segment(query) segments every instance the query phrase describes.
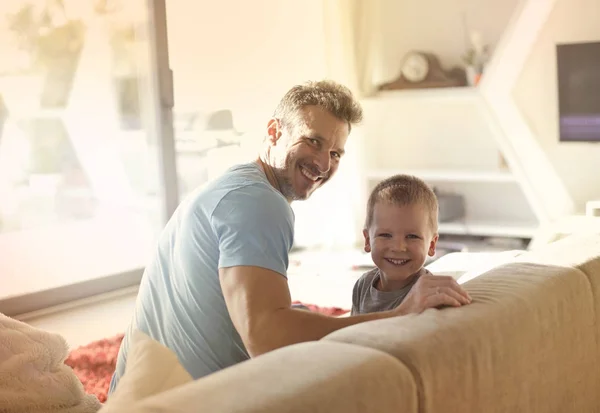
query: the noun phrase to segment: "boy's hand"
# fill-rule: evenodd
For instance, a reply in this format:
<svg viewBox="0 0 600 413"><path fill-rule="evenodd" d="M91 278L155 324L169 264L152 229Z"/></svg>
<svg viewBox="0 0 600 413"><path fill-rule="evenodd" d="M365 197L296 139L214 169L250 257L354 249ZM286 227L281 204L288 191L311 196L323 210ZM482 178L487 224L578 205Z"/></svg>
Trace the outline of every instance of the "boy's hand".
<svg viewBox="0 0 600 413"><path fill-rule="evenodd" d="M399 315L403 315L411 313L419 313L429 308L435 308L445 306L459 307L471 303L472 300L468 293L450 276L435 276L430 273L426 273L419 278L403 301L394 311Z"/></svg>

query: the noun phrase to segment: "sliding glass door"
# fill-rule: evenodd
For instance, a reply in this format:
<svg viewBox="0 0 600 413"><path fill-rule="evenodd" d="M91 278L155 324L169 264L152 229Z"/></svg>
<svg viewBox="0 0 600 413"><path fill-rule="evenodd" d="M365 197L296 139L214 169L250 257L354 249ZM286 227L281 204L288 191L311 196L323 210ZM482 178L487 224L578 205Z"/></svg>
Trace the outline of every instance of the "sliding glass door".
<svg viewBox="0 0 600 413"><path fill-rule="evenodd" d="M171 117L172 91L167 51L164 1L124 0L5 0L0 3L0 313L22 313L67 300L136 284L153 248L158 233L178 202Z"/></svg>

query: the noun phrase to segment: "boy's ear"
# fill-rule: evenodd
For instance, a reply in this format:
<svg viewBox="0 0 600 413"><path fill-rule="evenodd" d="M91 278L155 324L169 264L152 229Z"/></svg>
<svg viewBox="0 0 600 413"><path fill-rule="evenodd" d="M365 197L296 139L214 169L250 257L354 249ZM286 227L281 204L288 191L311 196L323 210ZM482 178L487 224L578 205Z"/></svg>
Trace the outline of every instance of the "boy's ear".
<svg viewBox="0 0 600 413"><path fill-rule="evenodd" d="M267 125L267 139L274 147L282 134L281 129L281 123L279 119L275 118L271 118Z"/></svg>
<svg viewBox="0 0 600 413"><path fill-rule="evenodd" d="M435 234L430 243L428 253L429 256L432 257L435 255L437 242L439 238L439 234Z"/></svg>
<svg viewBox="0 0 600 413"><path fill-rule="evenodd" d="M363 229L363 235L365 240L364 249L365 252L369 253L371 252L370 239L369 234L367 229Z"/></svg>

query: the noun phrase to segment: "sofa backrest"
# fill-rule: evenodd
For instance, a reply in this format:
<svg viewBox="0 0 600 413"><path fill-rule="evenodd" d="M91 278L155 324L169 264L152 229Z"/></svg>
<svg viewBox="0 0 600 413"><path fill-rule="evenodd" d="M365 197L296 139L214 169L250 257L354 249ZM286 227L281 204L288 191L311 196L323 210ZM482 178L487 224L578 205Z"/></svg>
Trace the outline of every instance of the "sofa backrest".
<svg viewBox="0 0 600 413"><path fill-rule="evenodd" d="M600 403L596 391L600 389L599 348L600 236L567 238L540 250L517 257L513 263L502 265L464 284L474 300L471 305L456 309L428 310L421 314L364 323L335 332L317 342L299 344L280 349L195 381L183 380L181 385L148 391L140 386L145 377L156 372L156 363L173 363L172 356L160 361L152 351L140 350L136 371L125 374L132 386L122 406L117 396L99 412L210 412L279 413L304 412L351 413L355 412L402 413L525 412L529 413L600 412ZM129 391L121 386L116 391Z"/></svg>
<svg viewBox="0 0 600 413"><path fill-rule="evenodd" d="M597 287L600 282L600 239L592 237L584 239L566 239L534 253L524 255L516 262L500 266L464 284L474 301L471 305L456 309L428 310L421 314L360 324L332 333L323 340L355 344L380 350L395 357L411 371L417 384L419 412L532 412L585 412L598 411L600 405L595 392L599 389L600 373L598 366L598 312Z"/></svg>
<svg viewBox="0 0 600 413"><path fill-rule="evenodd" d="M596 336L596 354L600 363L600 234L593 234L585 233L572 235L550 244L538 250L529 252L518 257L515 261L519 262L534 263L568 267L576 268L586 276L589 282L594 308L594 329ZM600 410L600 390L596 396L598 412ZM600 376L595 388L600 389Z"/></svg>

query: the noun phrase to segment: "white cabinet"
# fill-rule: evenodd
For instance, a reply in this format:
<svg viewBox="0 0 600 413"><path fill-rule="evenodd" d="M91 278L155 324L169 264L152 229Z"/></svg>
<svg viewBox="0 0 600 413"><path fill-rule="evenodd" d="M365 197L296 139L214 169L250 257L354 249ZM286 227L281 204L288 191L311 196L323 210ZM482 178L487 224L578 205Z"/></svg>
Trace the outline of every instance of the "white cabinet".
<svg viewBox="0 0 600 413"><path fill-rule="evenodd" d="M465 194L467 212L464 222L442 224L442 232L481 235L511 236L531 234L543 238L543 233L556 222L573 213L575 206L572 198L540 144L536 131L529 127L527 120L515 101L513 93L522 70L542 29L554 7L556 0L525 0L518 3L506 29L494 48L494 52L478 88L456 88L386 92L364 100L365 122L362 128L365 152L366 192L384 173L410 171L442 189L453 190ZM501 151L511 169L501 168L499 159Z"/></svg>
<svg viewBox="0 0 600 413"><path fill-rule="evenodd" d="M466 87L385 92L363 100L365 115L361 133L365 146L365 202L368 193L378 181L395 174L404 173L418 176L440 191L462 194L466 204L466 217L458 221L440 223L440 234L532 238L538 227L539 223L522 189L518 179L502 161L492 128L486 115L484 103L477 88Z"/></svg>

